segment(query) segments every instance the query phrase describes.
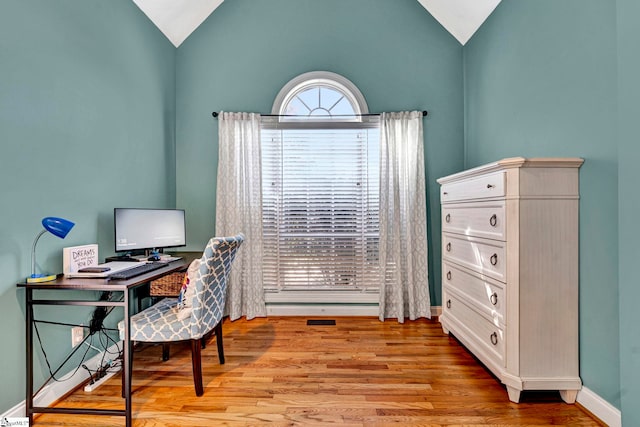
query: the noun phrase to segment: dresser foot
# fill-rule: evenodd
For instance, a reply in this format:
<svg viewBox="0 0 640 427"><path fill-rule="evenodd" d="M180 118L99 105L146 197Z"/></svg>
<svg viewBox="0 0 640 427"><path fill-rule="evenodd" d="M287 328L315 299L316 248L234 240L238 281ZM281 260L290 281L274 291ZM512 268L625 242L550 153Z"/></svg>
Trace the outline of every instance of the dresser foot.
<svg viewBox="0 0 640 427"><path fill-rule="evenodd" d="M577 396L578 390L560 390L560 395L563 401L569 404L574 404L576 400Z"/></svg>
<svg viewBox="0 0 640 427"><path fill-rule="evenodd" d="M506 386L509 398L509 400L515 403L518 403L520 398L521 390L514 388L510 386Z"/></svg>
<svg viewBox="0 0 640 427"><path fill-rule="evenodd" d="M440 325L442 326L443 333L447 335L449 335L449 331L450 332L444 325Z"/></svg>

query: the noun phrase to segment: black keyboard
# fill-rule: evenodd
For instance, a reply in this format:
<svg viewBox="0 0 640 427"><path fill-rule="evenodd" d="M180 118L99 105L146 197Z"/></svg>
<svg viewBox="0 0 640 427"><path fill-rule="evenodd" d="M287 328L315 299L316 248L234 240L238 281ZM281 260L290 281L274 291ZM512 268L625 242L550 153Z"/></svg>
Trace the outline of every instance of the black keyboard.
<svg viewBox="0 0 640 427"><path fill-rule="evenodd" d="M109 275L112 280L125 280L159 269L164 267L168 264L164 263L141 263L140 265Z"/></svg>

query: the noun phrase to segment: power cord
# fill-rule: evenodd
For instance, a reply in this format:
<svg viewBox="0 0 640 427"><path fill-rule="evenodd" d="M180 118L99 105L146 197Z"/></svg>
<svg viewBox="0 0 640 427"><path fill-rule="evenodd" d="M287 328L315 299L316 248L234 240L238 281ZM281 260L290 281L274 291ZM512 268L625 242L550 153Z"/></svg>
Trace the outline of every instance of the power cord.
<svg viewBox="0 0 640 427"><path fill-rule="evenodd" d="M109 355L121 357L122 350L113 351L109 350L110 346L119 343L109 336L108 332L117 332L117 329L109 328L104 327L103 321L111 312L116 307L106 307L98 306L94 311L89 326L77 325L59 322L54 322L38 320L34 319L33 324L37 339L50 375L49 377L35 394L37 394L51 381L60 382L65 381L73 377L82 368L86 369L89 373L93 382L96 373L101 374L99 379L104 377L111 367L114 368L120 365L113 362L109 359L105 360ZM88 334L83 341L87 346L78 365L73 371L61 378L55 377L67 363L83 346L76 346L55 371L53 370L39 332L38 323L75 327L81 326L89 329ZM85 363L89 350L102 351L93 345L93 339L96 334L99 341L99 345L103 346L102 358L99 369L93 373L88 369ZM112 298L112 292L106 291L100 295L99 301L110 301ZM86 342L89 338L90 342Z"/></svg>

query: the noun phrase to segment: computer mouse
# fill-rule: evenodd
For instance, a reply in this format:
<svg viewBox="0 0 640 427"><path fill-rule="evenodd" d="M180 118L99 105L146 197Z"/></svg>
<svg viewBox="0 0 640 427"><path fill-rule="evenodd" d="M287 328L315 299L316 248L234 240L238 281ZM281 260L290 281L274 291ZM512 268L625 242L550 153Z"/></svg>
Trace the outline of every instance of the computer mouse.
<svg viewBox="0 0 640 427"><path fill-rule="evenodd" d="M152 255L146 260L151 261L159 261L160 259L159 255Z"/></svg>

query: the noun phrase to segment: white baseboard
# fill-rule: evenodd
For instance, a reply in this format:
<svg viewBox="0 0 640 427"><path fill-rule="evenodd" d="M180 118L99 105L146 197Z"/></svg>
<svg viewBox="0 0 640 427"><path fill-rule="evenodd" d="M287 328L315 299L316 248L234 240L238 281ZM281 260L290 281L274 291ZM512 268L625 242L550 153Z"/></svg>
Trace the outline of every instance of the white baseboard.
<svg viewBox="0 0 640 427"><path fill-rule="evenodd" d="M622 427L621 411L616 408L588 388L584 387L578 392L576 401L607 425L610 427Z"/></svg>
<svg viewBox="0 0 640 427"><path fill-rule="evenodd" d="M42 391L34 398L34 406L45 407L50 405L61 398L66 394L89 379L89 374L86 370L81 368L75 374L65 381L51 383L44 387ZM4 413L0 415L0 419L9 418L26 417L26 402L23 401L18 404ZM97 370L102 361L102 353L100 353L83 363L92 370ZM117 353L121 347L121 342L113 345L106 351L108 355ZM71 374L73 370L62 377L64 377Z"/></svg>
<svg viewBox="0 0 640 427"><path fill-rule="evenodd" d="M357 305L339 304L335 305L327 304L267 304L267 315L270 316L356 316L378 316L378 305Z"/></svg>
<svg viewBox="0 0 640 427"><path fill-rule="evenodd" d="M274 316L370 316L379 317L378 304L368 305L330 304L267 304L267 315ZM431 318L437 317L441 314L442 310L441 306L431 306Z"/></svg>
<svg viewBox="0 0 640 427"><path fill-rule="evenodd" d="M265 302L268 304L286 304L295 305L314 304L318 305L323 304L334 305L349 304L358 305L360 304L377 306L379 301L379 294L375 292L349 291L318 291L310 290L306 291L296 290L284 290L282 291L265 293Z"/></svg>
<svg viewBox="0 0 640 427"><path fill-rule="evenodd" d="M0 415L0 419L4 420L6 418L15 418L24 417L26 416L25 403L23 400L22 402L18 404L4 413Z"/></svg>
<svg viewBox="0 0 640 427"><path fill-rule="evenodd" d="M438 317L442 314L442 306L430 306L431 314L432 319Z"/></svg>

